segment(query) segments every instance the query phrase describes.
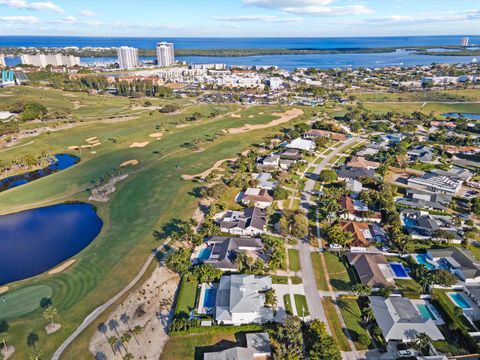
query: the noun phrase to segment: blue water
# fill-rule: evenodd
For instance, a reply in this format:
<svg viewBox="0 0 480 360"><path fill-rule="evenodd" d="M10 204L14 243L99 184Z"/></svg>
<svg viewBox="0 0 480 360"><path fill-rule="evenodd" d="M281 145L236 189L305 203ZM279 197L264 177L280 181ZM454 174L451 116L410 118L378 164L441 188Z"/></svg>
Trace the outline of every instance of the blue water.
<svg viewBox="0 0 480 360"><path fill-rule="evenodd" d="M80 161L80 158L76 156L68 154L58 154L54 156L56 161L54 162L46 168L28 172L21 174L8 177L0 180L0 192L9 189L22 185L46 176L50 175L54 173L68 168L76 164Z"/></svg>
<svg viewBox="0 0 480 360"><path fill-rule="evenodd" d="M62 37L40 36L0 36L0 46L22 46L53 47L76 46L83 47L87 46L110 47L125 45L141 48L154 48L157 42L165 40L174 42L176 49L196 48L201 49L238 48L279 48L302 49L330 49L353 48L424 46L456 45L460 44L462 36L430 36L408 37L308 38L147 38L117 37ZM178 60L196 64L201 63L224 63L228 65L275 65L288 70L303 67L335 68L340 67L373 67L426 65L436 62L452 64L457 63L470 63L474 56L439 56L419 55L406 50L389 53L367 54L321 54L299 55L268 55L244 57L177 57ZM114 62L117 58L80 58L83 63L102 62ZM7 65L14 65L19 63L18 58L6 58ZM480 43L480 36L470 36L471 43ZM149 57L140 60L153 60Z"/></svg>
<svg viewBox="0 0 480 360"><path fill-rule="evenodd" d="M458 118L462 117L468 120L480 120L480 114L472 113L445 113L440 115L443 115L441 116L453 118Z"/></svg>
<svg viewBox="0 0 480 360"><path fill-rule="evenodd" d="M390 266L394 272L396 277L399 278L408 278L408 275L405 269L402 264L398 263L390 263Z"/></svg>
<svg viewBox="0 0 480 360"><path fill-rule="evenodd" d="M208 260L210 256L212 249L210 248L205 248L201 249L197 258L200 260Z"/></svg>
<svg viewBox="0 0 480 360"><path fill-rule="evenodd" d="M94 240L101 230L103 223L90 204L60 204L47 207L33 209L12 214L0 216L0 285L34 276L44 272L52 268L81 251Z"/></svg>
<svg viewBox="0 0 480 360"><path fill-rule="evenodd" d="M418 304L416 305L420 313L423 318L428 319L437 320L436 316L434 314L426 304Z"/></svg>
<svg viewBox="0 0 480 360"><path fill-rule="evenodd" d="M208 308L212 308L215 306L216 300L216 289L214 288L206 288L205 291L203 306L203 307Z"/></svg>
<svg viewBox="0 0 480 360"><path fill-rule="evenodd" d="M462 309L470 309L471 307L464 297L461 293L449 293L449 295L452 300L455 304L456 305Z"/></svg>
<svg viewBox="0 0 480 360"><path fill-rule="evenodd" d="M427 259L426 255L422 254L417 254L415 257L418 263L423 265L427 267L428 270L433 270L437 267L436 266L429 262Z"/></svg>

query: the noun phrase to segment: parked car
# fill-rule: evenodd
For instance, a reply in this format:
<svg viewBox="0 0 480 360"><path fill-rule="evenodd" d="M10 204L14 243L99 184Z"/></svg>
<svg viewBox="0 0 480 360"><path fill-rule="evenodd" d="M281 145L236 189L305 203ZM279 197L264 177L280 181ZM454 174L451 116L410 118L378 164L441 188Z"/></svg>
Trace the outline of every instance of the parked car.
<svg viewBox="0 0 480 360"><path fill-rule="evenodd" d="M406 349L408 350L402 350L398 351L398 357L402 358L413 357L415 356L415 354L414 350L410 349Z"/></svg>

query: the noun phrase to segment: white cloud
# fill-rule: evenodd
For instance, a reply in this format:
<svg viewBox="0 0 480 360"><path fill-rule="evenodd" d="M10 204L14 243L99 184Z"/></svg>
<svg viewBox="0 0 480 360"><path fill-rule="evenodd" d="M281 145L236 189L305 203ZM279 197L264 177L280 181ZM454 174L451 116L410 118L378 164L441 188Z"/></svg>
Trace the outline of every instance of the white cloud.
<svg viewBox="0 0 480 360"><path fill-rule="evenodd" d="M410 15L396 15L381 17L373 17L366 20L360 24L366 23L383 25L388 24L423 23L443 23L460 22L471 21L480 19L480 9L475 9L471 10L442 12L424 14Z"/></svg>
<svg viewBox="0 0 480 360"><path fill-rule="evenodd" d="M21 23L26 24L36 24L40 22L38 18L34 16L0 16L0 21L11 22Z"/></svg>
<svg viewBox="0 0 480 360"><path fill-rule="evenodd" d="M25 0L0 0L0 5L4 5L9 7L21 9L36 10L47 10L57 12L65 12L61 7L57 5L52 2L28 2Z"/></svg>
<svg viewBox="0 0 480 360"><path fill-rule="evenodd" d="M99 15L96 12L89 10L84 9L84 10L79 11L79 15L87 17L91 17Z"/></svg>
<svg viewBox="0 0 480 360"><path fill-rule="evenodd" d="M243 3L247 5L267 8L286 12L291 14L317 16L331 16L354 15L367 14L372 12L372 10L363 4L355 5L335 6L331 6L336 0L243 0Z"/></svg>
<svg viewBox="0 0 480 360"><path fill-rule="evenodd" d="M214 19L220 21L233 22L256 21L270 23L281 23L296 22L303 21L303 18L298 17L292 18L294 17L288 18L278 18L277 16L259 15L243 15L239 16L215 16Z"/></svg>

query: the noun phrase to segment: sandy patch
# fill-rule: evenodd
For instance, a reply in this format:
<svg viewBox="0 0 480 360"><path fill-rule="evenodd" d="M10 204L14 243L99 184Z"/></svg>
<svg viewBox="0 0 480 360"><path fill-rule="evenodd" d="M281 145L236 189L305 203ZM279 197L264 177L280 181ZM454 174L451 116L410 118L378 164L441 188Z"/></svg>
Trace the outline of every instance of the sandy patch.
<svg viewBox="0 0 480 360"><path fill-rule="evenodd" d="M79 146L70 146L69 145L68 150L78 150L79 148Z"/></svg>
<svg viewBox="0 0 480 360"><path fill-rule="evenodd" d="M74 94L68 93L64 93L63 96L68 97L76 98L77 96Z"/></svg>
<svg viewBox="0 0 480 360"><path fill-rule="evenodd" d="M190 124L180 124L175 126L177 128L184 128L190 126Z"/></svg>
<svg viewBox="0 0 480 360"><path fill-rule="evenodd" d="M258 115L263 115L265 113L263 112L259 112Z"/></svg>
<svg viewBox="0 0 480 360"><path fill-rule="evenodd" d="M96 143L91 143L91 147L95 147L101 145L101 142L94 142Z"/></svg>
<svg viewBox="0 0 480 360"><path fill-rule="evenodd" d="M162 106L148 106L136 105L131 107L131 110L135 111L144 110L159 110L163 108Z"/></svg>
<svg viewBox="0 0 480 360"><path fill-rule="evenodd" d="M254 118L254 115L249 115L248 118Z"/></svg>
<svg viewBox="0 0 480 360"><path fill-rule="evenodd" d="M95 136L93 137L87 138L85 141L88 143L93 142L97 142L98 140L99 139Z"/></svg>
<svg viewBox="0 0 480 360"><path fill-rule="evenodd" d="M146 142L134 142L128 147L133 148L142 148L148 145L149 143L149 141L144 141Z"/></svg>
<svg viewBox="0 0 480 360"><path fill-rule="evenodd" d="M101 120L98 122L103 123L114 123L123 122L135 119L138 119L138 117L132 116L117 116L119 117L114 117L107 119Z"/></svg>
<svg viewBox="0 0 480 360"><path fill-rule="evenodd" d="M61 324L55 323L51 324L50 324L45 327L47 334L51 334L56 332L56 331L60 330L61 326Z"/></svg>
<svg viewBox="0 0 480 360"><path fill-rule="evenodd" d="M234 134L246 132L254 130L267 128L279 125L290 121L303 114L304 113L302 109L295 108L282 113L273 113L274 116L279 116L279 119L274 120L269 123L265 124L261 124L255 125L247 124L242 127L238 128L234 128L224 129L224 133Z"/></svg>
<svg viewBox="0 0 480 360"><path fill-rule="evenodd" d="M105 323L104 332L96 331L90 340L89 349L94 356L103 352L107 359L120 360L125 351L122 347L114 352L106 340L112 336L120 336L136 326L142 327L143 331L131 339L128 344L128 351L137 359L159 359L165 345L169 338L166 331L174 295L179 282L179 277L164 267L157 267L153 272L150 278L143 283L137 291L132 291L128 297L110 313ZM109 323L118 323L115 330L109 327ZM139 307L143 308L144 314L136 312Z"/></svg>
<svg viewBox="0 0 480 360"><path fill-rule="evenodd" d="M241 118L241 114L231 114L230 116L233 118Z"/></svg>
<svg viewBox="0 0 480 360"><path fill-rule="evenodd" d="M58 267L48 272L49 275L52 275L57 274L63 271L75 263L77 261L74 259L72 259L64 263Z"/></svg>
<svg viewBox="0 0 480 360"><path fill-rule="evenodd" d="M2 294L8 291L9 289L9 287L5 286L1 287L0 288L0 294Z"/></svg>
<svg viewBox="0 0 480 360"><path fill-rule="evenodd" d="M80 148L83 149L89 149L93 146L91 145L81 145Z"/></svg>
<svg viewBox="0 0 480 360"><path fill-rule="evenodd" d="M230 161L235 161L238 159L236 158L231 158L229 159L225 159L217 161L212 167L201 173L193 175L183 175L181 176L182 180L191 180L195 178L199 178L203 179L207 177L209 174L215 170L219 169L221 165L225 162Z"/></svg>
<svg viewBox="0 0 480 360"><path fill-rule="evenodd" d="M91 151L91 154L96 154L98 152L94 151Z"/></svg>
<svg viewBox="0 0 480 360"><path fill-rule="evenodd" d="M82 102L78 101L73 101L72 104L74 105L73 109L76 110L81 108L82 107L87 106L80 103Z"/></svg>
<svg viewBox="0 0 480 360"><path fill-rule="evenodd" d="M154 138L158 139L156 140L162 139L160 138L164 135L163 134L162 132L156 132L158 133L153 133L149 134L149 137Z"/></svg>
<svg viewBox="0 0 480 360"><path fill-rule="evenodd" d="M121 166L119 167L125 167L131 165L135 165L139 164L139 160L133 159L131 160L125 161L119 165Z"/></svg>

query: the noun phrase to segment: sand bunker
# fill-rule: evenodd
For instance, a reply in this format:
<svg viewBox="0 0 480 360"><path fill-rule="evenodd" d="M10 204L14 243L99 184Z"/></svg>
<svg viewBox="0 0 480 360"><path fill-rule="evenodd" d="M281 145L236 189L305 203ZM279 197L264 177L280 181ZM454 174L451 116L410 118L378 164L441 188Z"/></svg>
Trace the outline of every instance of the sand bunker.
<svg viewBox="0 0 480 360"><path fill-rule="evenodd" d="M119 167L125 167L131 165L135 165L139 164L139 160L133 159L131 160L125 161L119 165L121 166Z"/></svg>
<svg viewBox="0 0 480 360"><path fill-rule="evenodd" d="M149 137L154 138L156 138L158 141L163 135L163 133L161 132L156 132L158 133L153 133L149 134Z"/></svg>
<svg viewBox="0 0 480 360"><path fill-rule="evenodd" d="M203 179L207 177L209 174L215 170L219 169L221 165L225 162L230 161L235 161L238 159L236 158L231 158L229 159L225 159L217 161L212 167L201 173L193 175L183 175L181 176L182 180L191 180L195 178L199 178Z"/></svg>
<svg viewBox="0 0 480 360"><path fill-rule="evenodd" d="M9 289L9 287L5 286L1 287L0 288L0 294L2 294L8 291Z"/></svg>
<svg viewBox="0 0 480 360"><path fill-rule="evenodd" d="M190 124L180 124L175 126L177 128L184 128L190 126Z"/></svg>
<svg viewBox="0 0 480 360"><path fill-rule="evenodd" d="M68 150L78 150L79 148L79 146L70 146L69 145Z"/></svg>
<svg viewBox="0 0 480 360"><path fill-rule="evenodd" d="M76 98L77 96L74 94L68 93L64 93L63 96L68 97Z"/></svg>
<svg viewBox="0 0 480 360"><path fill-rule="evenodd" d="M134 142L128 147L133 148L142 148L148 145L149 143L149 141L144 141L146 142Z"/></svg>
<svg viewBox="0 0 480 360"><path fill-rule="evenodd" d="M282 113L273 113L272 115L281 117L278 119L274 120L269 123L265 124L261 124L255 125L247 124L242 127L238 128L232 128L223 130L225 133L234 134L246 132L254 130L267 128L279 125L290 121L304 113L302 109L295 108Z"/></svg>
<svg viewBox="0 0 480 360"><path fill-rule="evenodd" d="M98 140L99 139L95 136L93 137L87 138L85 141L88 143L93 142L97 142Z"/></svg>
<svg viewBox="0 0 480 360"><path fill-rule="evenodd" d="M263 115L265 113L263 112L259 112L258 115Z"/></svg>
<svg viewBox="0 0 480 360"><path fill-rule="evenodd" d="M241 114L231 114L230 116L233 118L241 118Z"/></svg>
<svg viewBox="0 0 480 360"><path fill-rule="evenodd" d="M101 142L97 142L95 143L91 143L91 147L95 147L101 145Z"/></svg>
<svg viewBox="0 0 480 360"><path fill-rule="evenodd" d="M91 151L91 154L96 154L98 152L94 151Z"/></svg>
<svg viewBox="0 0 480 360"><path fill-rule="evenodd" d="M74 259L72 259L64 263L58 267L48 272L49 275L52 275L57 274L63 271L75 263L77 261Z"/></svg>

